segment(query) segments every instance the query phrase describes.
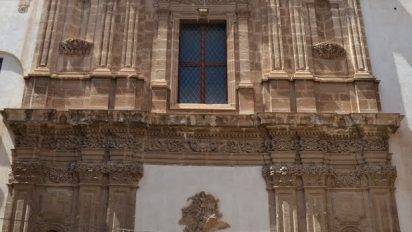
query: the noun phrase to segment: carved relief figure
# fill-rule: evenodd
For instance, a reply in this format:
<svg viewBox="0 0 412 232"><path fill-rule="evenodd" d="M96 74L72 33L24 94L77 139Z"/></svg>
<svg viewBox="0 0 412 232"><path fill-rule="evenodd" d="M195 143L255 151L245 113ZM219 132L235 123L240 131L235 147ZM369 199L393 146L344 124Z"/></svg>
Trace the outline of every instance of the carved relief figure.
<svg viewBox="0 0 412 232"><path fill-rule="evenodd" d="M192 197L187 200L192 202L189 206L182 209L182 217L179 222L180 225L185 225L183 232L213 232L231 227L229 224L221 220L222 215L219 211L218 204L219 200L212 195L207 193L203 192L198 193Z"/></svg>

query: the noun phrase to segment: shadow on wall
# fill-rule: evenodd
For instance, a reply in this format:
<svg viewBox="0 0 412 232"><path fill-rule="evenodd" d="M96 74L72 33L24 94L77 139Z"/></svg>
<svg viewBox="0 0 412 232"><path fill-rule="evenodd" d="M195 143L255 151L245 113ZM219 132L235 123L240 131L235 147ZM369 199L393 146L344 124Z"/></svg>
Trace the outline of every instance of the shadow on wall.
<svg viewBox="0 0 412 232"><path fill-rule="evenodd" d="M409 39L412 35L410 28L412 24L412 3L401 3L401 0L369 0L365 1L361 1L367 37L373 72L377 79L381 80L380 89L383 112L399 112L404 114L408 114L406 106L409 102L405 102L405 86L403 82L410 78L405 76L405 72L412 71L412 44ZM405 8L403 4L408 5L409 11ZM408 2L411 0L403 0L403 2Z"/></svg>
<svg viewBox="0 0 412 232"><path fill-rule="evenodd" d="M373 71L377 79L381 80L380 89L382 108L383 112L399 112L406 116L402 123L401 127L397 132L390 140L390 150L393 154L393 162L396 166L398 175L396 183L396 198L401 231L406 232L412 228L412 184L412 173L409 168L412 164L412 95L410 94L412 87L412 44L410 40L412 33L410 29L412 24L412 1L408 0L361 0L370 53Z"/></svg>

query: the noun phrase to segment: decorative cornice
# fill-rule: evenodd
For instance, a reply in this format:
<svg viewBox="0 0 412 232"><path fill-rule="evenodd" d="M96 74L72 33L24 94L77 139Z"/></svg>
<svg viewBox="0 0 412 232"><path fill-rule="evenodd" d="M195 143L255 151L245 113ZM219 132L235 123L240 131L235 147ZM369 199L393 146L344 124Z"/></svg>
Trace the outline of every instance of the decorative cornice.
<svg viewBox="0 0 412 232"><path fill-rule="evenodd" d="M328 59L334 59L346 57L346 50L340 45L335 43L327 42L323 42L317 44L312 47L312 51L313 55L315 58Z"/></svg>
<svg viewBox="0 0 412 232"><path fill-rule="evenodd" d="M59 46L59 50L61 54L71 56L82 56L89 55L93 46L93 43L80 39L74 38L70 38L61 42Z"/></svg>
<svg viewBox="0 0 412 232"><path fill-rule="evenodd" d="M228 223L221 221L222 215L219 211L218 199L213 196L202 191L187 199L187 201L191 201L190 205L182 209L182 217L179 222L180 225L185 225L183 232L213 232L226 229L230 227Z"/></svg>
<svg viewBox="0 0 412 232"><path fill-rule="evenodd" d="M2 112L5 122L14 133L16 148L36 148L57 151L91 149L131 150L137 153L194 153L249 154L257 156L263 153L291 151L315 151L325 153L359 153L363 151L388 151L388 136L399 126L400 116L395 114L359 114L347 115L325 114L261 114L246 116L226 115L166 115L154 114L132 111L94 111L88 110L80 111L28 110L8 110Z"/></svg>

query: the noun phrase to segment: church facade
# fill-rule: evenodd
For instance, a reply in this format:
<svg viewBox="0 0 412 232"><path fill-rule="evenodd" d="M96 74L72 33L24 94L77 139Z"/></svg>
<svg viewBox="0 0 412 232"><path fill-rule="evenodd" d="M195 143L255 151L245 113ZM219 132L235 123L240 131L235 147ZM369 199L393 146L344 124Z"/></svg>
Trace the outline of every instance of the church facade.
<svg viewBox="0 0 412 232"><path fill-rule="evenodd" d="M395 113L382 113L378 79L373 76L360 2L356 0L77 0L45 0L38 6L39 25L33 29L37 36L33 43L34 59L24 76L24 89L21 106L2 109L1 114L13 141L10 164L11 168L2 231L77 232L106 231L197 232L222 231L245 232L400 232L395 193L396 169L392 161L389 139L401 125L402 115ZM35 1L20 0L19 9L22 15Z"/></svg>

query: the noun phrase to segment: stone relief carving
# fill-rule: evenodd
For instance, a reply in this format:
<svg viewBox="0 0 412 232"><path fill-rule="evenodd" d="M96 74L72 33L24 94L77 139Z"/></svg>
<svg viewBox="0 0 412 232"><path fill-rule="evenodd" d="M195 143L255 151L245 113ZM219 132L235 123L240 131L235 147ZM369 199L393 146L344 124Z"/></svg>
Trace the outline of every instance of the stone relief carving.
<svg viewBox="0 0 412 232"><path fill-rule="evenodd" d="M93 46L93 43L80 39L74 38L70 38L61 42L59 48L60 53L65 55L72 56L82 56L90 54L90 52Z"/></svg>
<svg viewBox="0 0 412 232"><path fill-rule="evenodd" d="M312 47L312 52L314 57L318 58L327 59L333 59L342 58L346 56L346 50L340 45L335 43L327 42L323 42L317 44Z"/></svg>
<svg viewBox="0 0 412 232"><path fill-rule="evenodd" d="M179 222L180 225L185 225L183 232L213 232L226 229L230 227L229 224L221 220L222 215L219 211L218 198L217 200L214 196L203 191L187 199L191 201L190 205L182 209L182 217Z"/></svg>
<svg viewBox="0 0 412 232"><path fill-rule="evenodd" d="M62 167L53 167L54 164L45 162L13 161L12 168L10 175L10 182L15 183L24 183L31 182L38 183L73 184L77 184L79 181L84 182L89 182L98 183L101 179L102 175L109 175L110 181L111 183L120 184L133 184L139 182L143 175L143 164L136 162L117 162L95 163L87 163L81 162L71 163Z"/></svg>
<svg viewBox="0 0 412 232"><path fill-rule="evenodd" d="M262 173L267 183L269 188L281 186L295 186L297 177L303 177L304 185L309 186L328 186L337 188L354 187L361 187L363 184L371 186L384 186L388 187L393 185L396 178L396 171L395 167L388 165L371 165L359 166L352 170L344 170L322 165L313 166L297 165L268 165L263 167Z"/></svg>
<svg viewBox="0 0 412 232"><path fill-rule="evenodd" d="M18 6L18 12L21 13L27 13L28 10L30 6L31 0L20 0Z"/></svg>

